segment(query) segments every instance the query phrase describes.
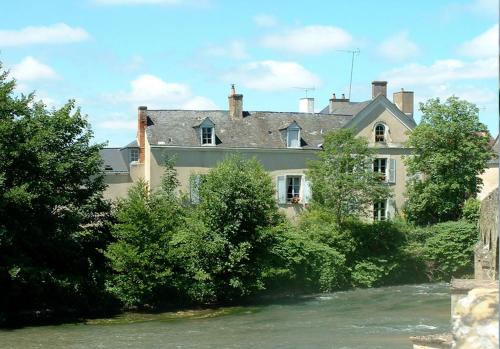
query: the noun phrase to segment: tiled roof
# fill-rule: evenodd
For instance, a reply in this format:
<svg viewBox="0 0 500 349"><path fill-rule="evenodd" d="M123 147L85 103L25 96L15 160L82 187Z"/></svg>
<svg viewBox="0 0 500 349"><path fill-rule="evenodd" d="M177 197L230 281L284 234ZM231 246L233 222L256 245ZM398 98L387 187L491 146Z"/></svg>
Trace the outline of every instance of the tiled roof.
<svg viewBox="0 0 500 349"><path fill-rule="evenodd" d="M103 160L104 168L106 172L128 172L129 170L127 165L126 160L127 153L119 148L105 148L100 150L100 154Z"/></svg>
<svg viewBox="0 0 500 349"><path fill-rule="evenodd" d="M163 110L147 110L148 122L147 132L148 140L151 145L190 146L200 146L199 132L197 128L204 119L208 118L215 124L216 144L221 147L234 148L261 148L272 149L287 148L286 139L286 127L295 121L301 128L301 144L303 149L316 149L323 141L323 134L331 130L339 129L352 119L353 115L340 115L316 113L274 112L243 112L244 118L234 120L230 119L228 111Z"/></svg>

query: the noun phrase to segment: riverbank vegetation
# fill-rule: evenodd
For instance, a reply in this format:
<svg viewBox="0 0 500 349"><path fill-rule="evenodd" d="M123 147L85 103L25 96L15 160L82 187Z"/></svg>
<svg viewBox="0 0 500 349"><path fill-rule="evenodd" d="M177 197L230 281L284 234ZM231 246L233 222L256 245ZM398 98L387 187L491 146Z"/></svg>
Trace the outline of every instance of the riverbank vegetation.
<svg viewBox="0 0 500 349"><path fill-rule="evenodd" d="M261 297L288 296L304 293L327 292L349 288L444 280L471 273L474 242L477 238L478 203L471 199L480 184L477 180L453 182L452 187L463 186L459 201L448 202L449 196L436 194L431 203L427 199L440 168L424 171L426 145L411 137L411 142L420 150L408 162L415 176L409 188L410 202L405 211L391 221L369 222L364 218L368 203L392 195L369 168L372 154L364 141L357 139L351 130L343 130L326 135L325 150L307 173L312 182L313 202L293 224L278 209L271 177L257 160L245 160L237 156L230 156L199 179L196 201L177 191L178 184L173 159L166 159L165 172L161 187L151 190L145 182L138 182L131 188L127 197L114 203L106 202L102 196L104 187L99 150L104 146L93 144L89 125L72 100L60 109L49 110L32 96L14 96L14 83L3 73L0 77L0 293L0 323L41 314L71 314L87 316L91 313L121 309L151 309L199 305L236 304ZM474 133L481 141L466 136L467 147L489 154L481 134ZM452 178L476 176L486 162L482 160ZM434 123L424 122L425 130L416 129L413 138L429 134ZM435 201L441 199L446 202L434 206L442 210L435 217L430 213ZM477 122L466 131L474 132L482 126ZM439 109L434 102L422 110Z"/></svg>

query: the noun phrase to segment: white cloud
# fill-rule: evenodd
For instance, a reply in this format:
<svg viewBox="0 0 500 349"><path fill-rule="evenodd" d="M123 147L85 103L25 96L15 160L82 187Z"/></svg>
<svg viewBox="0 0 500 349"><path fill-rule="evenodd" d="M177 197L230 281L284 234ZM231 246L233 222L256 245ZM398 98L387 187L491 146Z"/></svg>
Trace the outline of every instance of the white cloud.
<svg viewBox="0 0 500 349"><path fill-rule="evenodd" d="M82 28L73 28L64 23L60 23L49 26L31 26L18 30L0 30L0 47L4 46L19 46L35 44L56 44L76 42L82 41L87 39L91 36Z"/></svg>
<svg viewBox="0 0 500 349"><path fill-rule="evenodd" d="M467 6L467 10L480 14L485 15L494 16L498 16L499 4L498 0L476 0Z"/></svg>
<svg viewBox="0 0 500 349"><path fill-rule="evenodd" d="M112 113L108 116L104 117L105 120L101 121L97 123L97 127L101 128L110 129L133 130L137 130L137 119L126 116L120 113Z"/></svg>
<svg viewBox="0 0 500 349"><path fill-rule="evenodd" d="M18 81L27 81L44 80L48 80L59 79L59 77L55 71L51 67L40 62L31 56L27 56L19 63L13 66L10 72L14 78Z"/></svg>
<svg viewBox="0 0 500 349"><path fill-rule="evenodd" d="M335 49L341 49L345 48L351 44L353 40L350 34L341 28L330 26L324 26L317 25L313 26L308 26L292 29L281 33L268 35L262 38L261 42L263 46L270 48L302 54L320 54Z"/></svg>
<svg viewBox="0 0 500 349"><path fill-rule="evenodd" d="M198 96L192 98L182 105L182 109L193 110L215 110L219 109L217 105L210 99L206 97Z"/></svg>
<svg viewBox="0 0 500 349"><path fill-rule="evenodd" d="M254 23L259 27L273 27L277 25L278 24L277 20L274 16L267 14L260 14L253 17L253 19Z"/></svg>
<svg viewBox="0 0 500 349"><path fill-rule="evenodd" d="M243 59L247 59L249 56L247 52L246 53L246 48L245 44L241 41L237 40L232 40L234 41L229 42L227 46L224 47L220 46L210 46L204 49L205 54L210 56L227 57L240 60Z"/></svg>
<svg viewBox="0 0 500 349"><path fill-rule="evenodd" d="M471 40L466 42L459 46L458 51L460 54L471 57L493 57L498 55L499 37L499 25L497 24L492 27L483 33L477 36Z"/></svg>
<svg viewBox="0 0 500 349"><path fill-rule="evenodd" d="M472 80L494 78L498 78L498 58L492 57L493 58L481 59L470 62L467 62L455 59L439 60L428 66L414 63L390 70L381 74L381 78L388 81L394 86L405 87L417 85L438 84L446 83L451 81L464 80Z"/></svg>
<svg viewBox="0 0 500 349"><path fill-rule="evenodd" d="M184 108L188 106L194 109L198 108L207 109L217 109L215 103L206 97L194 96L191 91L189 85L180 83L170 82L166 82L156 76L146 74L141 75L130 83L131 88L130 92L122 92L114 94L109 94L105 97L112 102L119 103L124 102L129 102L135 105L147 105L150 109L159 108L163 109L170 108Z"/></svg>
<svg viewBox="0 0 500 349"><path fill-rule="evenodd" d="M95 3L102 5L174 5L182 3L182 0L94 0L94 4Z"/></svg>
<svg viewBox="0 0 500 349"><path fill-rule="evenodd" d="M288 62L268 60L248 63L224 74L223 79L229 82L237 83L249 88L258 90L269 91L285 90L295 87L311 87L321 85L321 80L316 75L309 71L299 64L295 62Z"/></svg>
<svg viewBox="0 0 500 349"><path fill-rule="evenodd" d="M410 40L407 32L400 32L388 38L382 42L378 48L378 53L384 57L391 60L403 60L418 55L420 51L416 43Z"/></svg>

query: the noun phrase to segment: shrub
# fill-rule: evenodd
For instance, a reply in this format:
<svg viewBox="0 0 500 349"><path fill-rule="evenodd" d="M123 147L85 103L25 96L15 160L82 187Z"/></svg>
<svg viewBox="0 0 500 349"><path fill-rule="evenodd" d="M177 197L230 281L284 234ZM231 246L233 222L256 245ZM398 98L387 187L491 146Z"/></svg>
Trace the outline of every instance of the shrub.
<svg viewBox="0 0 500 349"><path fill-rule="evenodd" d="M462 218L464 219L470 223L476 224L479 222L481 202L476 198L472 198L465 201L462 212Z"/></svg>
<svg viewBox="0 0 500 349"><path fill-rule="evenodd" d="M304 235L300 234L287 224L283 224L269 230L267 234L270 248L267 266L263 274L267 289L273 292L290 293L313 292L327 292L346 287L347 269L345 263L345 257L334 249L324 244L312 241Z"/></svg>
<svg viewBox="0 0 500 349"><path fill-rule="evenodd" d="M444 280L448 281L453 277L459 277L473 272L473 258L474 254L473 249L475 244L478 240L478 230L476 225L463 220L461 221L453 221L441 223L435 225L427 228L432 235L426 241L423 250L423 255L428 264L430 276L433 280Z"/></svg>

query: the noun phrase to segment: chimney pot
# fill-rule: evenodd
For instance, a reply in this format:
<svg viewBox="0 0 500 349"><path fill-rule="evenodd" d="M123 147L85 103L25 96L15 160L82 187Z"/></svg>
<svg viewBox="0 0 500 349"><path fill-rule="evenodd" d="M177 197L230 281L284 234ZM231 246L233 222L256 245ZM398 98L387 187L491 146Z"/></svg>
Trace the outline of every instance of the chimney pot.
<svg viewBox="0 0 500 349"><path fill-rule="evenodd" d="M345 94L342 94L342 99L345 99Z"/></svg>
<svg viewBox="0 0 500 349"><path fill-rule="evenodd" d="M334 100L336 99L336 95L334 92L332 98Z"/></svg>
<svg viewBox="0 0 500 349"><path fill-rule="evenodd" d="M243 95L241 94L236 94L235 86L233 83L231 86L231 91L229 97L228 95L229 113L230 119L241 119L243 116Z"/></svg>

